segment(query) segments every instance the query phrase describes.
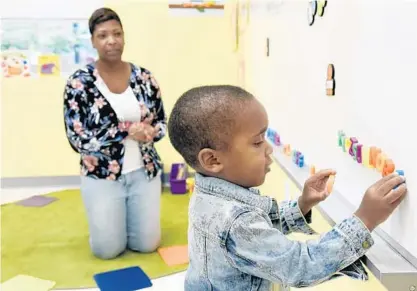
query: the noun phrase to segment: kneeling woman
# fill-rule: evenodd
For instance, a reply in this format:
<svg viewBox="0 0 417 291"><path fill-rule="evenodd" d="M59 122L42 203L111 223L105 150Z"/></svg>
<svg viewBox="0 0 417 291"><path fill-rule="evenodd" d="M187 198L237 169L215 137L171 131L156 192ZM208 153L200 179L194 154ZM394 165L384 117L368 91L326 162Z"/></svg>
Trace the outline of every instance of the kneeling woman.
<svg viewBox="0 0 417 291"><path fill-rule="evenodd" d="M140 252L154 252L159 245L161 236L160 213L161 179L160 180L161 162L153 143L165 137L166 129L166 119L160 89L152 74L144 68L121 60L124 47L124 33L120 18L112 9L102 8L94 12L89 21L89 26L92 37L92 43L99 56L98 61L74 72L68 79L64 94L64 115L67 137L73 149L80 154L80 161L82 170L81 183L81 192L87 215L90 235L90 243L93 254L101 259L111 259L124 252L126 248Z"/></svg>

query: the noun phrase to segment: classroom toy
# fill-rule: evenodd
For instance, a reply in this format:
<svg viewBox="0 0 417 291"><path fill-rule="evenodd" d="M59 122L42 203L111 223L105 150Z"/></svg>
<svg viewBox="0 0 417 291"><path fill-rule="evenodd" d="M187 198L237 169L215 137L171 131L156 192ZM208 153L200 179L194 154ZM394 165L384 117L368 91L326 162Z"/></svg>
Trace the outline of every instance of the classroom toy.
<svg viewBox="0 0 417 291"><path fill-rule="evenodd" d="M401 176L404 176L404 171L402 170L396 170L397 174ZM400 186L395 186L394 189L396 189Z"/></svg>
<svg viewBox="0 0 417 291"><path fill-rule="evenodd" d="M363 147L362 148L362 164L367 167L370 168L370 148L365 146Z"/></svg>
<svg viewBox="0 0 417 291"><path fill-rule="evenodd" d="M335 175L330 175L328 179L326 187L327 187L326 190L327 188L327 193L329 194L333 191L333 187L335 179Z"/></svg>
<svg viewBox="0 0 417 291"><path fill-rule="evenodd" d="M339 131L338 136L338 143L340 147L341 147L344 152L346 151L346 142L347 138L345 133L343 131Z"/></svg>
<svg viewBox="0 0 417 291"><path fill-rule="evenodd" d="M266 132L266 135L269 140L271 140L274 132L272 129L268 128Z"/></svg>
<svg viewBox="0 0 417 291"><path fill-rule="evenodd" d="M368 147L363 145L359 143L358 139L354 137L346 138L345 134L342 130L338 130L338 146L342 147L343 151L348 151L355 161L362 164L367 167L376 169L383 177L389 175L395 171L395 163L379 148L374 146Z"/></svg>
<svg viewBox="0 0 417 291"><path fill-rule="evenodd" d="M27 290L34 291L46 291L50 290L54 287L56 283L52 281L41 279L34 277L26 275L18 275L4 282L0 286L0 290L5 291L23 291Z"/></svg>
<svg viewBox="0 0 417 291"><path fill-rule="evenodd" d="M291 146L289 144L285 144L283 150L284 154L288 156L292 155L291 154Z"/></svg>
<svg viewBox="0 0 417 291"><path fill-rule="evenodd" d="M394 172L395 168L395 165L391 159L386 159L385 163L384 164L382 172L382 176L386 176Z"/></svg>
<svg viewBox="0 0 417 291"><path fill-rule="evenodd" d="M297 156L299 152L298 152L294 150L292 152L292 159L295 164L297 157Z"/></svg>
<svg viewBox="0 0 417 291"><path fill-rule="evenodd" d="M313 164L310 168L310 176L314 175L316 173L316 169L314 165Z"/></svg>
<svg viewBox="0 0 417 291"><path fill-rule="evenodd" d="M304 167L304 155L302 154L301 153L298 157L298 158L296 162L296 163L300 168Z"/></svg>
<svg viewBox="0 0 417 291"><path fill-rule="evenodd" d="M300 167L303 167L304 165L304 156L301 152L294 150L293 149L292 155L292 159L295 164Z"/></svg>
<svg viewBox="0 0 417 291"><path fill-rule="evenodd" d="M335 79L334 81L335 73L334 66L333 64L329 64L327 70L326 90L326 95L329 96L334 96L335 94Z"/></svg>
<svg viewBox="0 0 417 291"><path fill-rule="evenodd" d="M274 145L279 146L281 145L281 139L279 134L275 131L271 129L267 129L266 135L267 137Z"/></svg>
<svg viewBox="0 0 417 291"><path fill-rule="evenodd" d="M375 168L376 168L378 172L382 173L385 162L387 158L385 154L381 152L377 155L375 162Z"/></svg>
<svg viewBox="0 0 417 291"><path fill-rule="evenodd" d="M344 145L345 136L346 136L344 132L341 130L339 130L338 133L338 145L339 147L343 147Z"/></svg>
<svg viewBox="0 0 417 291"><path fill-rule="evenodd" d="M350 139L349 154L352 156L354 156L354 146L357 142L358 144L358 140L354 137L351 137Z"/></svg>
<svg viewBox="0 0 417 291"><path fill-rule="evenodd" d="M317 12L317 1L315 0L310 0L309 2L312 12L313 16L315 16Z"/></svg>
<svg viewBox="0 0 417 291"><path fill-rule="evenodd" d="M164 261L169 267L188 263L189 262L188 251L188 245L177 245L179 246L163 247L157 249L158 253Z"/></svg>
<svg viewBox="0 0 417 291"><path fill-rule="evenodd" d="M266 134L267 138L271 141L273 142L274 138L277 133L272 129L268 128Z"/></svg>
<svg viewBox="0 0 417 291"><path fill-rule="evenodd" d="M265 134L266 138L269 140L270 140L271 134L271 130L268 128Z"/></svg>
<svg viewBox="0 0 417 291"><path fill-rule="evenodd" d="M183 194L187 193L187 187L186 183L187 173L187 168L185 164L183 163L175 163L171 166L170 179L170 185L171 193L174 194Z"/></svg>
<svg viewBox="0 0 417 291"><path fill-rule="evenodd" d="M327 4L327 0L318 0L317 3L317 14L321 17L323 16L324 12L324 10Z"/></svg>
<svg viewBox="0 0 417 291"><path fill-rule="evenodd" d="M136 266L137 267L131 267L100 273L94 275L93 277L97 285L101 291L133 291L151 287L152 285L150 278L146 274L142 269Z"/></svg>
<svg viewBox="0 0 417 291"><path fill-rule="evenodd" d="M373 168L377 167L376 166L376 159L378 155L381 151L382 150L376 147L372 146L370 149L370 166Z"/></svg>
<svg viewBox="0 0 417 291"><path fill-rule="evenodd" d="M362 149L363 145L356 142L353 146L353 154L354 160L358 162L358 163L362 163Z"/></svg>
<svg viewBox="0 0 417 291"><path fill-rule="evenodd" d="M310 0L308 5L307 14L309 26L313 25L315 19L315 15L317 10L317 2L314 0Z"/></svg>
<svg viewBox="0 0 417 291"><path fill-rule="evenodd" d="M294 150L292 152L292 160L294 163L295 164L301 168L304 166L304 156L301 152Z"/></svg>
<svg viewBox="0 0 417 291"><path fill-rule="evenodd" d="M275 134L275 136L273 142L276 146L280 146L281 144L281 140L279 134Z"/></svg>
<svg viewBox="0 0 417 291"><path fill-rule="evenodd" d="M16 202L15 204L27 207L42 207L47 205L59 199L52 197L41 195L36 195L29 198Z"/></svg>
<svg viewBox="0 0 417 291"><path fill-rule="evenodd" d="M344 152L349 152L350 148L351 148L352 142L351 138L347 138L346 137L345 142Z"/></svg>

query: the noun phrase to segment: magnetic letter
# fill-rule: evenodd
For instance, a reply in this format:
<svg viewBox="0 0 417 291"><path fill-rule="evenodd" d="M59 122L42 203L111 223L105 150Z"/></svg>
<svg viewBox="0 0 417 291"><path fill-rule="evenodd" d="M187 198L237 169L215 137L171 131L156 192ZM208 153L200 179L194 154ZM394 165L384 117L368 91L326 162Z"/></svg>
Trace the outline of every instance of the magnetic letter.
<svg viewBox="0 0 417 291"><path fill-rule="evenodd" d="M351 137L350 140L351 146L350 144L349 153L351 156L354 156L353 147L357 142L358 144L358 140L354 137Z"/></svg>
<svg viewBox="0 0 417 291"><path fill-rule="evenodd" d="M355 145L355 159L358 163L362 163L362 149L363 145L358 143L356 144Z"/></svg>
<svg viewBox="0 0 417 291"><path fill-rule="evenodd" d="M371 167L370 164L370 148L365 146L366 147L362 147L362 164L367 167Z"/></svg>
<svg viewBox="0 0 417 291"><path fill-rule="evenodd" d="M395 165L391 159L386 159L385 162L382 173L382 176L386 176L394 172L395 168Z"/></svg>
<svg viewBox="0 0 417 291"><path fill-rule="evenodd" d="M386 155L383 153L381 152L377 155L376 159L375 166L378 172L382 173L386 158Z"/></svg>
<svg viewBox="0 0 417 291"><path fill-rule="evenodd" d="M349 152L350 150L350 149L352 142L350 138L346 138L345 141L344 153L345 152Z"/></svg>
<svg viewBox="0 0 417 291"><path fill-rule="evenodd" d="M344 133L342 130L339 130L338 135L338 146L340 147L344 147L345 134Z"/></svg>
<svg viewBox="0 0 417 291"><path fill-rule="evenodd" d="M372 168L375 168L376 166L376 159L378 155L381 151L382 150L376 147L371 147L370 150L370 159L369 163Z"/></svg>

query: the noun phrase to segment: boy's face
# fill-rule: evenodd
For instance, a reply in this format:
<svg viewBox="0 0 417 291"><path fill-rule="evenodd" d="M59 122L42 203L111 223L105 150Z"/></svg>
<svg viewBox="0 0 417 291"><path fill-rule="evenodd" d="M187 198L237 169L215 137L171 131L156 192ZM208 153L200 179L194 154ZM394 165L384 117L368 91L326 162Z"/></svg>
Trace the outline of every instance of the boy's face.
<svg viewBox="0 0 417 291"><path fill-rule="evenodd" d="M236 127L228 142L228 149L221 151L211 151L212 159L199 159L209 163L205 169L207 173L244 187L255 187L263 184L266 175L270 170L272 148L266 140L265 135L268 125L268 118L264 107L254 98L247 103L245 107L236 118Z"/></svg>

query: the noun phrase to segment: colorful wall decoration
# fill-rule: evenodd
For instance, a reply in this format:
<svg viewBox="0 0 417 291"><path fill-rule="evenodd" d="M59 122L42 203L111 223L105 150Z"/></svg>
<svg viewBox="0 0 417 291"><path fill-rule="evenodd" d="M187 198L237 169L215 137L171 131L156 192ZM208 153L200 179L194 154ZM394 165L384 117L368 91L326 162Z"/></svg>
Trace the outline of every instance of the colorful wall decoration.
<svg viewBox="0 0 417 291"><path fill-rule="evenodd" d="M304 158L304 154L298 150L294 149L295 150L291 150L291 148L290 144L282 144L281 138L280 136L275 130L268 128L266 135L273 145L279 147L279 146L283 146L283 153L286 155L291 157L294 164L301 168L305 166Z"/></svg>
<svg viewBox="0 0 417 291"><path fill-rule="evenodd" d="M53 76L59 76L60 74L60 59L58 55L43 55L38 57L38 63L39 75L43 75L44 76L48 75Z"/></svg>
<svg viewBox="0 0 417 291"><path fill-rule="evenodd" d="M178 16L192 16L199 15L197 16L208 15L212 16L215 15L224 15L224 11L225 1L201 0L196 0L192 1L188 0L180 1L174 0L170 0L168 4L169 9L171 14Z"/></svg>
<svg viewBox="0 0 417 291"><path fill-rule="evenodd" d="M27 54L21 52L15 51L17 52L7 52L1 54L1 63L2 75L7 78L12 77L29 77L31 76L29 59Z"/></svg>
<svg viewBox="0 0 417 291"><path fill-rule="evenodd" d="M335 71L334 66L333 64L329 64L327 68L327 72L326 89L326 95L329 96L334 96L335 94Z"/></svg>
<svg viewBox="0 0 417 291"><path fill-rule="evenodd" d="M268 127L266 134L267 139L276 147L282 147L284 155L291 157L292 161L297 167L302 168L308 167L304 159L304 154L297 150L291 150L290 144L283 144L280 135L274 130ZM328 180L326 184L327 193L329 194L333 191L333 187L335 180L335 175L331 175ZM313 165L309 165L309 170L310 168L309 175L311 176L316 174L316 167Z"/></svg>
<svg viewBox="0 0 417 291"><path fill-rule="evenodd" d="M363 165L369 168L377 170L382 176L386 176L396 171L396 167L394 161L385 153L379 148L375 146L365 146L359 142L359 140L355 137L348 137L341 129L338 133L338 147L351 156L354 161ZM268 128L266 135L268 140L274 145L278 147L283 146L283 153L288 156L291 156L294 163L301 168L305 166L305 158L303 153L295 149L291 150L290 144L283 144L280 135L275 130ZM397 174L404 175L404 170L397 170ZM311 164L312 172L315 172L315 168Z"/></svg>
<svg viewBox="0 0 417 291"><path fill-rule="evenodd" d="M96 50L92 46L87 19L33 19L10 18L6 19L1 19L2 35L1 47L3 75L7 77L15 76L19 76L16 67L19 64L11 64L11 55L18 62L25 62L28 71L23 75L28 76L61 75L59 74L67 75L73 72L77 69L95 60L97 56ZM49 59L49 64L41 63L47 59Z"/></svg>
<svg viewBox="0 0 417 291"><path fill-rule="evenodd" d="M341 129L338 133L338 145L342 150L350 155L353 159L355 161L362 164L366 167L376 169L383 176L389 175L394 172L396 168L395 164L391 158L379 148L375 146L365 146L359 142L356 137L348 137ZM398 173L403 174L403 170L399 170Z"/></svg>
<svg viewBox="0 0 417 291"><path fill-rule="evenodd" d="M311 26L314 24L316 15L320 16L321 18L324 14L325 7L327 6L327 0L309 0L307 10L308 23L310 27Z"/></svg>

